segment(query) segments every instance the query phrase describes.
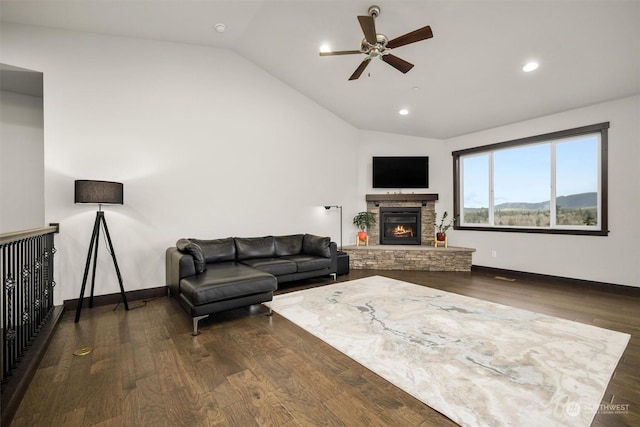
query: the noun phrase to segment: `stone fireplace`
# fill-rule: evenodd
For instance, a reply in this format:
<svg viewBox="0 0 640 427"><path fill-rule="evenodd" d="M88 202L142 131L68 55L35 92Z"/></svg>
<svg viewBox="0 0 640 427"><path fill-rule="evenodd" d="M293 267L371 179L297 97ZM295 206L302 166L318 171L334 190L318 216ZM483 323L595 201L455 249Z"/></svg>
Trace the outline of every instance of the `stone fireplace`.
<svg viewBox="0 0 640 427"><path fill-rule="evenodd" d="M439 199L437 194L366 194L367 207L367 211L375 213L379 226L368 230L370 244L374 245L389 244L401 244L403 242L382 240L383 232L381 234L382 220L381 211L386 212L388 208L392 208L397 211L416 210L419 214L420 236L416 243L410 243L416 245L424 245L433 246L434 242L435 201Z"/></svg>
<svg viewBox="0 0 640 427"><path fill-rule="evenodd" d="M419 243L399 246L399 242L382 243L380 239L384 239L385 227L375 226L368 230L369 240L369 246L361 245L348 246L343 249L349 256L350 268L355 270L359 269L417 271L470 271L472 263L472 254L476 249L450 246L446 248L442 247L434 247L435 233L434 221L435 217L435 201L439 199L437 194L366 194L367 211L375 214L379 224L385 223L386 213L391 211L392 221L391 234L403 238L412 233L407 229L413 227L413 220L406 221L407 217L398 214L414 211L419 219L420 229Z"/></svg>

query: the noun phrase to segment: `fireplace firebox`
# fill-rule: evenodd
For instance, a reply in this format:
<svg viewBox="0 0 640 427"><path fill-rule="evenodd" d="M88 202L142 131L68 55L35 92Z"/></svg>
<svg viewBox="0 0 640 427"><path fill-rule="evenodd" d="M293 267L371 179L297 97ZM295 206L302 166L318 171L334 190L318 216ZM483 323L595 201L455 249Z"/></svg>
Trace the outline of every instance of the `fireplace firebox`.
<svg viewBox="0 0 640 427"><path fill-rule="evenodd" d="M414 208L408 207L380 207L380 244L421 245L421 207Z"/></svg>

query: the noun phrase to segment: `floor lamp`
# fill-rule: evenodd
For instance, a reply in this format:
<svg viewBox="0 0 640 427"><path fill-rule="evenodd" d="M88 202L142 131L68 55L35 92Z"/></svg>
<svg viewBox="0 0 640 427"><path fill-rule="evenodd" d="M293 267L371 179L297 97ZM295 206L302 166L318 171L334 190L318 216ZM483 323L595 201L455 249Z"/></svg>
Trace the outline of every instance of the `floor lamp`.
<svg viewBox="0 0 640 427"><path fill-rule="evenodd" d="M129 310L122 279L118 265L104 214L101 208L102 204L123 204L123 184L118 182L87 180L75 180L75 203L89 203L98 204L98 211L97 211L84 272L83 280L78 303L76 311L75 322L79 322L89 270L92 260L93 253L93 262L91 291L89 303L89 308L93 308L93 302L98 246L100 232L101 226L104 231L119 283L121 296L123 302L126 310Z"/></svg>
<svg viewBox="0 0 640 427"><path fill-rule="evenodd" d="M332 208L338 208L340 212L340 251L342 251L342 237L343 233L342 229L343 225L342 216L342 206L335 205L331 206L326 205L324 206L326 210L330 210Z"/></svg>

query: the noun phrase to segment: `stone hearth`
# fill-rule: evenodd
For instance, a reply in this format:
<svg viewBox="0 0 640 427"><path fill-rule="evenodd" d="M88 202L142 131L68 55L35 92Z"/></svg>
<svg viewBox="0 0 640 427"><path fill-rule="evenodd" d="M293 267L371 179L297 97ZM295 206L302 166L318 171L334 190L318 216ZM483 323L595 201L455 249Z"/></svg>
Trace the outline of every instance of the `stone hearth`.
<svg viewBox="0 0 640 427"><path fill-rule="evenodd" d="M343 246L343 251L349 254L350 268L355 270L362 269L393 270L432 271L470 271L472 263L472 254L476 249L449 246L448 248L440 247L436 248L432 246L390 245L358 246Z"/></svg>

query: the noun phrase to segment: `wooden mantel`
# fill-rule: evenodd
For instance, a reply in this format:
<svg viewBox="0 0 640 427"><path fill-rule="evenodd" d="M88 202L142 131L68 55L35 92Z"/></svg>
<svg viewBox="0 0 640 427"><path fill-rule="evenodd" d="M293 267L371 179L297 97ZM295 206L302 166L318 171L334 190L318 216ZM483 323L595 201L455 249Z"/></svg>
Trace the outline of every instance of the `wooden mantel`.
<svg viewBox="0 0 640 427"><path fill-rule="evenodd" d="M415 202L421 202L423 206L430 201L434 201L438 200L438 194L401 194L366 194L366 202L372 202L376 204L376 206L381 202L391 202L389 201L398 202L408 202L406 201Z"/></svg>

